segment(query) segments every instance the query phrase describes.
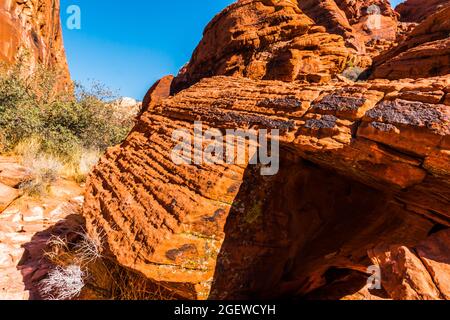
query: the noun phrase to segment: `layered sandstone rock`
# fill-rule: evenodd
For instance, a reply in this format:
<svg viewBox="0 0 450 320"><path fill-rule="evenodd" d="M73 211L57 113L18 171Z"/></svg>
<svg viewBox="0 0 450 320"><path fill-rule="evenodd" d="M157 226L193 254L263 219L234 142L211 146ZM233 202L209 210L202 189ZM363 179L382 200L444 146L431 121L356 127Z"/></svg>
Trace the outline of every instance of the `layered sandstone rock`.
<svg viewBox="0 0 450 320"><path fill-rule="evenodd" d="M19 56L26 56L26 62L30 64L30 70L34 69L37 64L42 64L48 67L55 67L61 75L62 82L68 82L70 78L64 49L59 15L60 9L60 5L59 0L54 1L46 0L29 0L25 1L13 0L0 0L0 61L10 65L14 64Z"/></svg>
<svg viewBox="0 0 450 320"><path fill-rule="evenodd" d="M404 22L419 22L425 19L439 10L449 5L449 0L408 0L398 5L395 9L400 15L400 20Z"/></svg>
<svg viewBox="0 0 450 320"><path fill-rule="evenodd" d="M404 78L413 78L415 79L430 76L447 75L450 71L450 23L448 18L450 14L450 5L443 9L429 16L412 31L408 37L397 46L384 54L374 59L374 70L371 78L399 79Z"/></svg>
<svg viewBox="0 0 450 320"><path fill-rule="evenodd" d="M190 62L175 79L168 77L157 82L148 92L137 125L122 145L110 149L88 178L84 214L90 234L105 234L104 255L141 274L179 296L190 299L229 299L294 297L327 299L406 299L445 298L448 290L447 255L448 237L435 232L450 229L450 77L446 68L439 69L437 78L428 66L415 73L410 69L385 73L399 78L416 77L415 81L378 79L365 82L344 81L339 75L346 67L365 64L364 52L370 41L389 37L381 29L378 35L362 27L368 18L369 2L340 0L301 1L241 0L227 8L210 23ZM254 133L277 129L281 136L271 136L280 143L279 169L275 175L261 175L266 166L251 164L249 160L214 162L224 151L209 152L205 156L192 151L182 156L192 164L176 164L173 152L178 148L180 135L190 137L190 142L207 149L216 139L198 139L198 130L212 135L225 134L226 146L230 146L238 134L228 129L250 130ZM414 46L438 41L445 46L448 34L444 11L421 23L404 43L378 60L374 75L389 63L390 68L401 68L405 63L390 63ZM384 275L381 290L372 290L368 284L369 269L376 262ZM397 17L385 0L376 2L382 16L395 24ZM433 60L445 65L445 50L430 51ZM246 140L247 148L256 146Z"/></svg>
<svg viewBox="0 0 450 320"><path fill-rule="evenodd" d="M368 19L374 16L368 5L359 5L355 7L351 1L336 0L307 1L241 0L227 8L213 19L206 29L202 40L195 51L191 60L174 81L171 91L174 93L186 88L202 79L213 75L242 76L254 79L281 80L285 81L304 80L311 82L321 82L329 80L331 76L341 73L349 66L367 66L371 59L365 55L365 43L374 39L396 39L396 15L385 0L378 1L382 11L374 17L382 19L379 26L375 20L373 27Z"/></svg>
<svg viewBox="0 0 450 320"><path fill-rule="evenodd" d="M317 23L325 26L329 32L339 34L352 43L360 52L364 50L364 44L371 40L385 40L394 41L396 37L397 21L398 14L392 8L388 0L365 1L343 0L304 0L298 2L298 6Z"/></svg>
<svg viewBox="0 0 450 320"><path fill-rule="evenodd" d="M163 100L142 115L136 127L123 145L111 149L95 169L88 182L84 211L90 231L107 233L106 250L122 264L143 274L186 298L264 298L303 295L341 279L330 270L345 270L363 274L371 263L367 252L381 244L399 244L412 248L425 238L436 225L450 226L449 198L450 108L441 102L449 93L450 77L431 78L412 84L408 81L376 81L352 84L337 83L321 86L227 77L207 78L173 97ZM176 165L171 161L171 153L177 142L172 140L173 131L180 128L193 132L195 120L204 122L204 130L210 127L222 129L232 128L277 129L281 131L281 166L276 176L260 176L260 166L224 164Z"/></svg>

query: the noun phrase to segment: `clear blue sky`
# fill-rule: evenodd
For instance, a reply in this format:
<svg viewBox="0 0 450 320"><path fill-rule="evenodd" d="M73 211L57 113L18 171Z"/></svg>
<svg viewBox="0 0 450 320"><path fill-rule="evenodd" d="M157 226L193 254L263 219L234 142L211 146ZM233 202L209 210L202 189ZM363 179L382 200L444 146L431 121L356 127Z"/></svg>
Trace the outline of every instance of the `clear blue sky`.
<svg viewBox="0 0 450 320"><path fill-rule="evenodd" d="M61 0L61 13L63 24L64 39L72 78L77 81L88 84L90 79L99 81L122 96L129 96L141 100L150 86L161 77L168 74L176 74L180 68L189 60L192 53L201 38L204 27L214 16L235 0L171 0L167 1L143 0ZM81 10L81 30L69 30L66 26L66 21L69 15L65 12L70 5L78 5ZM402 0L392 0L396 4Z"/></svg>
<svg viewBox="0 0 450 320"><path fill-rule="evenodd" d="M72 78L83 83L87 83L89 79L97 80L114 90L120 90L120 95L134 97L140 101L148 89L156 80L167 74L176 74L181 67L190 59L192 52L200 40L205 25L218 13L234 0L171 0L167 1L143 0L61 0L61 14L63 25L64 40ZM69 30L66 26L66 20L69 15L65 12L70 5L78 5L81 10L81 30Z"/></svg>

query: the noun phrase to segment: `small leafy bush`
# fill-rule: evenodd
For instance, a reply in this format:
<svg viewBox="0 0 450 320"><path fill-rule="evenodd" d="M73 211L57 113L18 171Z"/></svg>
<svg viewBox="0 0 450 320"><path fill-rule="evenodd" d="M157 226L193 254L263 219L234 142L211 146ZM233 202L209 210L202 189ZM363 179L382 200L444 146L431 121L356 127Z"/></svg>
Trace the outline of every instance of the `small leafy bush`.
<svg viewBox="0 0 450 320"><path fill-rule="evenodd" d="M94 83L89 90L76 83L70 91L59 91L56 82L58 75L54 70L38 67L30 75L21 59L12 70L0 72L0 152L27 152L32 154L34 159L45 157L55 159L71 168L72 172L78 176L81 182L92 166L106 148L121 143L128 133L134 123L134 118L123 113L112 105L115 95L101 85ZM34 144L32 152L26 150L31 139Z"/></svg>

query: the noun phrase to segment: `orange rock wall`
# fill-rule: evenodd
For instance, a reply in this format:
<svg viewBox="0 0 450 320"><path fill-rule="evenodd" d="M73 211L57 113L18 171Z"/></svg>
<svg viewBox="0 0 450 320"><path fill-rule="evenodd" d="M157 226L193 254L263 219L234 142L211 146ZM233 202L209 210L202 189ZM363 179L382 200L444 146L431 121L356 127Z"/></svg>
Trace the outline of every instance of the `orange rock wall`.
<svg viewBox="0 0 450 320"><path fill-rule="evenodd" d="M431 15L413 30L402 26L402 33L411 33L398 45L374 60L372 80L353 82L339 75L346 67L366 65L369 31L363 28L367 1L331 0L303 1L241 0L227 8L210 23L190 62L176 78L166 77L155 84L148 93L138 123L124 143L109 150L88 178L84 211L89 232L105 234L104 254L182 297L190 299L306 298L335 299L403 299L448 298L449 278L446 265L438 263L448 260L450 217L450 79L446 50L448 42L448 12L444 10ZM280 129L280 170L275 176L260 176L261 166L248 164L206 163L192 165L177 165L170 159L177 141L172 140L173 133L180 128L193 134L195 121L203 121L203 129ZM381 290L368 290L368 267L377 264L384 275ZM379 0L380 15L396 26L397 16L384 1ZM380 41L383 33L398 29L389 27L378 34Z"/></svg>
<svg viewBox="0 0 450 320"><path fill-rule="evenodd" d="M443 9L431 14L416 27L412 31L406 39L401 42L395 47L374 59L372 78L398 79L405 78L411 78L415 79L430 76L436 76L450 74L450 19L448 18L450 14L450 5Z"/></svg>
<svg viewBox="0 0 450 320"><path fill-rule="evenodd" d="M241 0L227 8L215 17L205 29L204 36L194 53L190 62L175 79L172 86L172 93L178 92L197 82L203 78L218 75L234 76L239 75L254 79L279 80L287 81L302 80L309 82L325 82L335 75L340 73L350 66L367 67L371 61L366 52L365 43L374 39L395 40L397 28L397 16L385 0L376 1L380 6L380 28L372 29L367 27L368 14L366 5L355 6L352 2L345 0L292 1L264 0Z"/></svg>
<svg viewBox="0 0 450 320"><path fill-rule="evenodd" d="M448 0L408 0L398 5L395 9L400 15L401 21L408 22L420 22L428 17L432 14L450 4Z"/></svg>
<svg viewBox="0 0 450 320"><path fill-rule="evenodd" d="M65 82L70 78L63 44L62 33L59 14L60 10L60 5L59 0L29 0L25 1L13 0L0 0L0 61L4 62L8 65L13 64L20 54L30 54L29 61L31 70L39 63L48 66L56 67L61 72Z"/></svg>

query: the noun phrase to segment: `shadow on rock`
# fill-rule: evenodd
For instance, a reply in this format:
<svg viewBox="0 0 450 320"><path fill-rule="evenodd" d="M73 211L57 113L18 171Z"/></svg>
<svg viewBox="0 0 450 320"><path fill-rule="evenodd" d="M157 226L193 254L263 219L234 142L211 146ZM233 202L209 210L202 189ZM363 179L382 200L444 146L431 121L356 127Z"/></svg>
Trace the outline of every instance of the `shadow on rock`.
<svg viewBox="0 0 450 320"><path fill-rule="evenodd" d="M308 162L292 156L282 159L279 173L274 176L262 177L257 166L248 167L244 180L225 225L225 238L217 261L210 299L275 299L280 298L303 299L339 299L350 298L371 299L388 298L383 290L370 291L366 288L368 279L367 268L372 264L367 251L381 243L401 243L405 245L414 245L426 238L433 225L430 221L405 209L389 192L380 191L321 168ZM317 291L323 287L328 290Z"/></svg>

